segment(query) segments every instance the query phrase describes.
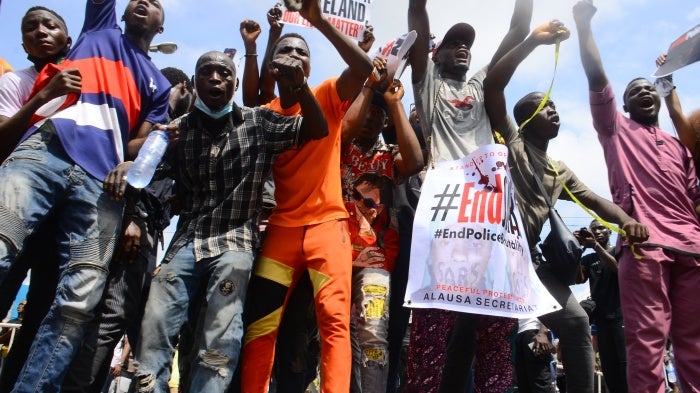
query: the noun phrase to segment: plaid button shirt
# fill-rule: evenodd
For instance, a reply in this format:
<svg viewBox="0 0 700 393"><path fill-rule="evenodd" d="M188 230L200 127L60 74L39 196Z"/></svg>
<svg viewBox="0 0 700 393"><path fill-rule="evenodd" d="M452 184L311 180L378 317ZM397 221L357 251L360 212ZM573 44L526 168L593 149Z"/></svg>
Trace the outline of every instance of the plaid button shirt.
<svg viewBox="0 0 700 393"><path fill-rule="evenodd" d="M302 118L298 116L286 117L268 109L239 107L234 104L234 109L224 126L216 129L208 128L202 120L202 113L197 110L177 120L179 124L180 137L175 151L173 164L178 194L182 207L176 232L163 261L171 261L180 248L193 240L195 260L215 257L227 251L237 251L252 250L258 243L258 231L254 224L261 209L263 183L270 174L273 161L279 153L298 144Z"/></svg>

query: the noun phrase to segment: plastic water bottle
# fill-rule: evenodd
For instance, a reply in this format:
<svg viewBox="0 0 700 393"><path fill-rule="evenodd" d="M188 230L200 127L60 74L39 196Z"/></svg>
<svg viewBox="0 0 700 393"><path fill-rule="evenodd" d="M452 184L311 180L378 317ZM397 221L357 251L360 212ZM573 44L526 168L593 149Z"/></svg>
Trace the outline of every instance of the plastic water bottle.
<svg viewBox="0 0 700 393"><path fill-rule="evenodd" d="M133 164L127 173L127 182L136 188L143 188L149 184L154 174L156 169L168 147L169 141L168 135L165 131L157 130L151 132L140 149L137 157Z"/></svg>
<svg viewBox="0 0 700 393"><path fill-rule="evenodd" d="M677 383L677 378L675 369L673 365L673 362L669 360L668 364L666 365L667 379L669 383Z"/></svg>

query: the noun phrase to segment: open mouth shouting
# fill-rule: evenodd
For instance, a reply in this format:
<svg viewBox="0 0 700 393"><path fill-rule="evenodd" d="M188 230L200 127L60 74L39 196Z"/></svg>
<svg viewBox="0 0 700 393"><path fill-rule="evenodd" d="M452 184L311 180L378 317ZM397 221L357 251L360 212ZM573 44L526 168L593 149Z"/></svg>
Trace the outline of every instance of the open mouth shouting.
<svg viewBox="0 0 700 393"><path fill-rule="evenodd" d="M459 62L469 62L470 60L470 53L468 49L463 48L459 49L455 52L455 59Z"/></svg>
<svg viewBox="0 0 700 393"><path fill-rule="evenodd" d="M555 112L549 116L549 119L552 124L559 125L560 123L560 118L557 112Z"/></svg>
<svg viewBox="0 0 700 393"><path fill-rule="evenodd" d="M655 102L653 98L649 95L647 95L639 98L638 103L639 108L645 110L651 110L655 109Z"/></svg>
<svg viewBox="0 0 700 393"><path fill-rule="evenodd" d="M465 49L461 49L457 50L455 55L457 58L464 59L468 58L469 51Z"/></svg>
<svg viewBox="0 0 700 393"><path fill-rule="evenodd" d="M225 99L225 91L226 90L221 87L212 87L207 90L207 95L211 101L217 101L217 102L222 100Z"/></svg>
<svg viewBox="0 0 700 393"><path fill-rule="evenodd" d="M146 18L148 15L148 10L145 5L141 4L139 4L134 8L133 13L134 15L142 18Z"/></svg>

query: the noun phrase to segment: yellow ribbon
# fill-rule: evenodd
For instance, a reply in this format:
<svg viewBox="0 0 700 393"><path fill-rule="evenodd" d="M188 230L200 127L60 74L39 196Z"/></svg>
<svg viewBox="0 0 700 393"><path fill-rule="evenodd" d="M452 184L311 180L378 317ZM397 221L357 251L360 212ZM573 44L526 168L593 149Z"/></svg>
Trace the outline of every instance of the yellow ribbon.
<svg viewBox="0 0 700 393"><path fill-rule="evenodd" d="M626 232L621 228L604 220L578 200L559 177L558 171L549 156L547 156L549 164L554 171L560 183L571 199L586 212L597 221L607 228L623 237L627 237ZM520 132L544 107L549 100L555 79L559 56L561 39L557 38L555 45L555 60L554 71L550 85L544 97L532 115L520 125L518 131ZM636 259L642 259L642 256L635 251L634 244L630 244L631 251Z"/></svg>
<svg viewBox="0 0 700 393"><path fill-rule="evenodd" d="M519 132L540 112L544 107L548 101L552 90L556 74L558 63L560 48L561 39L557 37L555 45L555 60L553 76L548 89L545 95L540 103L537 108L531 116L520 125L518 130Z"/></svg>
<svg viewBox="0 0 700 393"><path fill-rule="evenodd" d="M574 195L560 178L556 167L549 156L547 156L548 163L555 173L558 180L571 199L587 213L597 221L607 228L614 232L623 237L628 237L625 230L603 219L590 209L581 202ZM639 260L643 257L635 251L634 244L630 243L630 248L635 258Z"/></svg>

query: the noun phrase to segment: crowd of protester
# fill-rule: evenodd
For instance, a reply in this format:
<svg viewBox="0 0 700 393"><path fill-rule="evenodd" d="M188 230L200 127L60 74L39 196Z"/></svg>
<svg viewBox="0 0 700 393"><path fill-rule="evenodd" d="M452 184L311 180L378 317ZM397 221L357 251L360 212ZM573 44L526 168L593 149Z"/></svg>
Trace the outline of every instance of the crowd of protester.
<svg viewBox="0 0 700 393"><path fill-rule="evenodd" d="M193 78L172 66L159 70L147 55L152 39L164 29L164 3L141 0L128 2L119 26L115 0L87 0L83 30L74 41L59 13L39 5L29 8L21 22L22 43L32 65L14 70L0 58L0 314L7 314L28 271L32 271L28 294L20 313L21 330L0 330L0 342L10 349L1 362L0 392L335 392L424 393L597 391L595 376L601 372L608 392L700 392L700 306L692 297L700 285L700 190L697 186L699 112L684 115L671 75L654 82L636 77L625 88L620 114L590 27L596 8L584 0L573 6L581 60L588 83L593 125L603 149L613 201L597 196L562 162L548 159L549 142L557 136L561 120L549 93L531 92L516 102L510 117L504 90L519 65L535 48L568 39L571 31L556 19L530 29L534 0L516 0L509 28L490 61L468 78L476 31L467 23L454 24L439 42L433 43L426 0L408 0L408 28L418 34L408 57L416 105L406 113L403 83L388 76L386 58L368 56L375 40L370 26L359 43L345 36L323 15L319 1L303 0L299 13L331 43L346 66L342 73L309 87L312 49L302 35L283 32L279 5L268 12L269 37L259 63L257 40L264 29L252 19L240 22L246 60L241 74L228 54L212 50L198 57ZM537 277L562 308L535 318L518 319L443 310L404 308L413 220L425 173L434 162L457 160L493 142L507 145L509 169ZM590 282L590 300L580 303L537 248L550 206L559 199L580 202L599 216L573 234L590 251L582 260L578 282ZM151 130L166 131L170 144L149 185L139 190L128 184L127 175ZM173 216L178 216L177 229L159 265L157 248ZM662 97L666 102L679 139L658 127ZM622 234L613 246L608 222L618 225ZM242 106L233 98L241 80ZM459 275L457 266L447 266L446 274ZM476 253L466 242L462 253ZM557 383L557 363L564 377Z"/></svg>

